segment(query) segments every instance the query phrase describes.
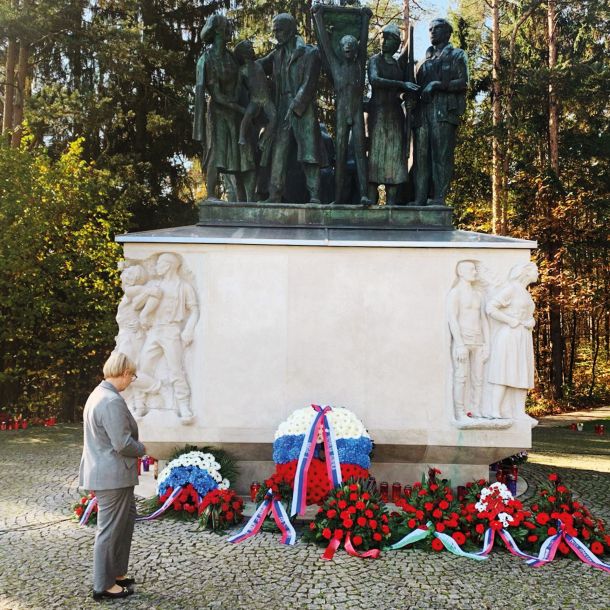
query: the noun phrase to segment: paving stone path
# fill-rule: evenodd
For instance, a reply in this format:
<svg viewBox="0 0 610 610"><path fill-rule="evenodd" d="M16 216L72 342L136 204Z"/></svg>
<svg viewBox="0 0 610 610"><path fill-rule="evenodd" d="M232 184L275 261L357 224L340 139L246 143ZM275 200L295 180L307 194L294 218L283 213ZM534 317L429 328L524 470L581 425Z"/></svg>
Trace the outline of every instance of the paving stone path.
<svg viewBox="0 0 610 610"><path fill-rule="evenodd" d="M137 524L132 551L132 571L138 582L136 594L127 599L99 604L90 599L90 565L94 532L93 527L80 527L68 518L70 507L80 496L75 485L81 450L81 426L62 426L0 433L0 610L24 610L60 608L71 609L107 607L168 610L213 609L318 610L344 609L407 610L479 609L544 610L580 608L588 610L610 609L610 577L577 561L565 559L535 570L507 553L495 549L488 561L480 562L455 557L445 552L435 554L412 550L383 553L379 560L353 559L340 550L332 562L319 561L320 548L300 542L293 547L282 546L275 535L264 533L238 546L228 544L225 537L207 532L195 532L195 524L166 520ZM610 474L559 468L560 474L596 513L610 523ZM545 480L550 468L531 463L522 469L531 489Z"/></svg>

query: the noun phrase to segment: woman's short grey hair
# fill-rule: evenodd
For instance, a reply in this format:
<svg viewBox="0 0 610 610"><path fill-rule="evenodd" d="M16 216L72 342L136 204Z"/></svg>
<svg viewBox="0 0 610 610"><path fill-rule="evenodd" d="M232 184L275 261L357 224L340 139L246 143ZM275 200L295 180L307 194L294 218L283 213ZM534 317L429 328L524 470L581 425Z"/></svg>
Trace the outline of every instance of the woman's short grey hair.
<svg viewBox="0 0 610 610"><path fill-rule="evenodd" d="M103 372L104 378L114 378L122 376L127 373L131 374L135 374L136 370L136 366L123 352L113 351L103 366Z"/></svg>

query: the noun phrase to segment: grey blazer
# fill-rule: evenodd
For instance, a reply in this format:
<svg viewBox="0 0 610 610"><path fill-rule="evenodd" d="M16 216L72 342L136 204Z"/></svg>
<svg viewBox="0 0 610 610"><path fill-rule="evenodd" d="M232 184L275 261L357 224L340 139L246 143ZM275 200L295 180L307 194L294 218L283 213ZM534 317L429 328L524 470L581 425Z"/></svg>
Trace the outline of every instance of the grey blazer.
<svg viewBox="0 0 610 610"><path fill-rule="evenodd" d="M85 406L83 417L84 421L84 444L79 475L79 486L89 490L116 489L138 485L137 458L145 454L144 445L138 441L138 427L124 400L116 389L110 382L102 381L90 395Z"/></svg>

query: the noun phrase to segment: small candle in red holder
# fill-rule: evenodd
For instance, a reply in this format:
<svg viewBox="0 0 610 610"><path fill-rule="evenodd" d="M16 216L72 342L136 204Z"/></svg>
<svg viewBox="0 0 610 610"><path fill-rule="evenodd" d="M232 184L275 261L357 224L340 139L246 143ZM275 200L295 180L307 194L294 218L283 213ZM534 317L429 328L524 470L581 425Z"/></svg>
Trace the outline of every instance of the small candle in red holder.
<svg viewBox="0 0 610 610"><path fill-rule="evenodd" d="M400 500L402 488L401 484L398 482L394 482L392 486L392 503L396 503Z"/></svg>
<svg viewBox="0 0 610 610"><path fill-rule="evenodd" d="M381 498L382 501L386 503L388 502L389 490L389 483L384 481L380 483L379 487Z"/></svg>
<svg viewBox="0 0 610 610"><path fill-rule="evenodd" d="M570 423L570 428L572 431L576 431L577 427L576 423L572 423L571 425Z"/></svg>
<svg viewBox="0 0 610 610"><path fill-rule="evenodd" d="M255 502L256 498L261 486L260 482L256 481L251 482L250 491L250 498L251 502Z"/></svg>
<svg viewBox="0 0 610 610"><path fill-rule="evenodd" d="M412 486L410 485L405 485L404 488L404 495L407 499L408 498L411 496L412 492Z"/></svg>
<svg viewBox="0 0 610 610"><path fill-rule="evenodd" d="M598 428L598 433L600 436L605 434L605 428L604 424L600 424Z"/></svg>
<svg viewBox="0 0 610 610"><path fill-rule="evenodd" d="M143 472L148 472L149 470L150 462L148 456L144 455L142 459L142 466Z"/></svg>
<svg viewBox="0 0 610 610"><path fill-rule="evenodd" d="M497 482L504 483L505 481L505 475L504 470L500 467L499 466L496 472L496 478Z"/></svg>
<svg viewBox="0 0 610 610"><path fill-rule="evenodd" d="M27 429L28 425L28 421L27 420L23 420L21 424L22 425L22 429Z"/></svg>
<svg viewBox="0 0 610 610"><path fill-rule="evenodd" d="M511 469L511 474L515 481L519 480L518 479L518 465L513 465Z"/></svg>
<svg viewBox="0 0 610 610"><path fill-rule="evenodd" d="M0 430L5 431L7 429L7 425L5 421L1 421L3 422L0 422Z"/></svg>
<svg viewBox="0 0 610 610"><path fill-rule="evenodd" d="M463 501L466 495L466 487L464 486L458 486L457 489L457 498L459 502Z"/></svg>

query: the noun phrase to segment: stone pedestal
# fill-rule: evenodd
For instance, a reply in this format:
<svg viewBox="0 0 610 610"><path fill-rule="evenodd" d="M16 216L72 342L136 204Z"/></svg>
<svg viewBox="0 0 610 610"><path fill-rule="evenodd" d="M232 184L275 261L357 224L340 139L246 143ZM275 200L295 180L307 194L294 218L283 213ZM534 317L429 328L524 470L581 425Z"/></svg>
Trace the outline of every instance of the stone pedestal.
<svg viewBox="0 0 610 610"><path fill-rule="evenodd" d="M377 230L365 228L275 228L191 226L119 236L128 264L150 265L161 253L176 253L191 275L198 301L199 315L192 343L184 349L183 365L190 388L191 409L195 419L190 423L166 405L152 406L139 422L141 436L153 455L164 458L174 447L188 443L221 445L234 452L243 463L239 489L242 493L253 479L261 481L273 471L272 446L276 426L295 409L313 403L345 406L359 415L375 442L372 471L378 480L407 482L415 480L430 466L439 467L454 485L487 476L488 464L531 446L531 422L519 419L504 429L480 426L473 429L456 426L452 401L451 337L446 316L446 297L455 280L456 263L474 259L504 278L515 264L528 262L534 242L449 230Z"/></svg>

